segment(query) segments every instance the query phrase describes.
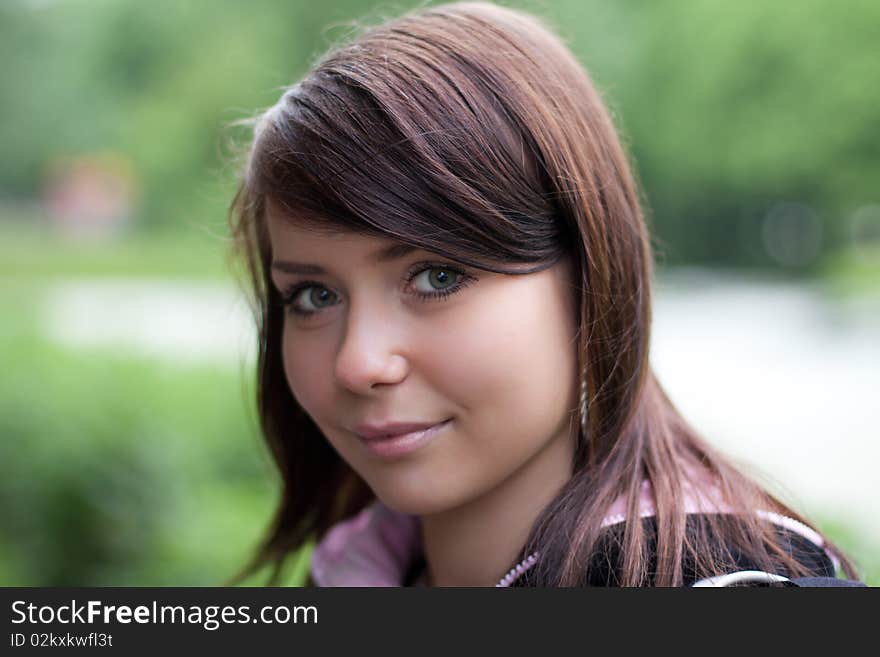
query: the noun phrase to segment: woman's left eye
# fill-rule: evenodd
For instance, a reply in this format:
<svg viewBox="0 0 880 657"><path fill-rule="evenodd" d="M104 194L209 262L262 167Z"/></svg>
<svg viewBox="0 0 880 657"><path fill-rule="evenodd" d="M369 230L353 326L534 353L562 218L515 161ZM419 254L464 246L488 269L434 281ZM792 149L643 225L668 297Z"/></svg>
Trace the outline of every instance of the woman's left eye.
<svg viewBox="0 0 880 657"><path fill-rule="evenodd" d="M464 288L476 279L456 268L446 265L431 265L426 267L422 267L410 275L407 282L415 284L416 294L421 298L445 298Z"/></svg>

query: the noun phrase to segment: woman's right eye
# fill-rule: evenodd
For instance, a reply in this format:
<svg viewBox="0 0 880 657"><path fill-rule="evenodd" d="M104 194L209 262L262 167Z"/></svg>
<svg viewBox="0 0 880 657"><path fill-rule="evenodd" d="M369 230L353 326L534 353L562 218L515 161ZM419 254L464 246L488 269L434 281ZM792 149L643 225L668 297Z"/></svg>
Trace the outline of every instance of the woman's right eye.
<svg viewBox="0 0 880 657"><path fill-rule="evenodd" d="M282 296L283 305L288 308L292 314L303 317L312 315L327 307L334 305L336 294L316 282L304 282L285 292Z"/></svg>

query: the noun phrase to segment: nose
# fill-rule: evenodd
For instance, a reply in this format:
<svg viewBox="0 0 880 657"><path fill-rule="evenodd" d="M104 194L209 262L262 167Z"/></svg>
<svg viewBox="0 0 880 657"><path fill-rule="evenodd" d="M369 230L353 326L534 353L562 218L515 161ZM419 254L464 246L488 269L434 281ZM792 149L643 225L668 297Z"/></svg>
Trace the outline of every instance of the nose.
<svg viewBox="0 0 880 657"><path fill-rule="evenodd" d="M370 394L377 385L398 383L405 378L408 366L405 358L397 352L399 345L399 339L387 315L365 308L357 309L351 304L346 327L337 355L334 370L335 379L344 387L359 394Z"/></svg>

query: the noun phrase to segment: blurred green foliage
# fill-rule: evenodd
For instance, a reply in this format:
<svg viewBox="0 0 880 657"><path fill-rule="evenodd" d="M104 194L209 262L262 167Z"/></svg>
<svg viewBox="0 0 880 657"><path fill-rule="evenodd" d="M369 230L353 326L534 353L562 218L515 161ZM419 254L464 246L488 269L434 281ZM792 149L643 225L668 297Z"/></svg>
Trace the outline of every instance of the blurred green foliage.
<svg viewBox="0 0 880 657"><path fill-rule="evenodd" d="M6 284L0 302L4 320L0 348L4 369L0 382L0 449L0 585L219 585L244 564L269 519L275 499L275 474L260 444L240 372L233 367L169 364L102 350L69 350L49 342L39 331L39 284ZM298 582L303 564L289 572L289 582Z"/></svg>
<svg viewBox="0 0 880 657"><path fill-rule="evenodd" d="M720 0L690 3L667 0L608 2L600 0L525 1L505 3L541 14L563 36L593 76L614 111L637 164L658 238L658 250L664 262L695 261L757 266L778 265L762 243L762 224L775 203L795 201L809 206L820 224L820 256L846 248L851 213L866 203L878 201L876 183L880 167L880 87L872 82L880 65L876 36L880 4L867 0L727 3ZM124 153L131 159L141 190L137 225L147 228L181 226L221 217L232 190L231 143L247 137L227 125L275 102L281 86L295 82L327 47L345 35L351 21L375 22L415 6L414 1L378 4L365 0L320 3L277 0L139 3L132 0L69 0L62 2L16 0L0 4L0 137L5 157L0 160L0 199L38 196L53 156L108 151ZM812 270L822 258L805 258L794 270Z"/></svg>
<svg viewBox="0 0 880 657"><path fill-rule="evenodd" d="M14 223L6 225L0 224L0 277L9 280L51 279L58 277L93 277L112 276L169 278L174 277L199 277L226 278L235 267L234 261L228 256L228 239L191 229L153 231L131 239L107 242L97 241L72 241L47 231L41 225L33 226Z"/></svg>

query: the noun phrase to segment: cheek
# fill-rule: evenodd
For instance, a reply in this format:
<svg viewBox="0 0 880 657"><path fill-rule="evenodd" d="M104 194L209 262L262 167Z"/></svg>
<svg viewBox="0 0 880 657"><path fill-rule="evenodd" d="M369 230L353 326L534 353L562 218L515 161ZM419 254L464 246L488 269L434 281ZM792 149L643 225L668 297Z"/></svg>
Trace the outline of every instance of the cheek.
<svg viewBox="0 0 880 657"><path fill-rule="evenodd" d="M534 424L556 417L571 401L571 390L575 382L576 354L573 313L562 297L542 281L524 279L520 284L510 285L504 294L493 296L466 320L455 333L457 338L445 359L445 370L455 373L456 389L464 403L480 413L484 422L508 428L510 424L530 420Z"/></svg>
<svg viewBox="0 0 880 657"><path fill-rule="evenodd" d="M288 384L293 395L306 412L320 423L322 418L333 417L333 411L330 407L333 397L331 370L334 356L330 352L330 342L326 340L295 339L285 330L282 340L283 365Z"/></svg>

